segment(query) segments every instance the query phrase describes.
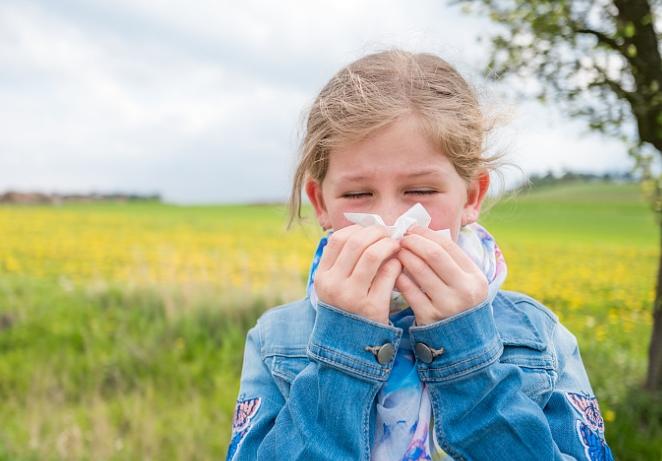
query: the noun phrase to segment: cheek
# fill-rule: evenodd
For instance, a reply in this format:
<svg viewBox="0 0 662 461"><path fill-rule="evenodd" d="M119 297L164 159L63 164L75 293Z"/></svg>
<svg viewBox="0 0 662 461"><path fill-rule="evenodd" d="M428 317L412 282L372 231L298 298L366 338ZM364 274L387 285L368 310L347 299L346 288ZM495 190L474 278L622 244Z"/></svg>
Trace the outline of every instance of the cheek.
<svg viewBox="0 0 662 461"><path fill-rule="evenodd" d="M438 230L451 228L452 229L456 227L460 221L460 220L452 216L436 216L432 218L431 222L429 227L434 230Z"/></svg>
<svg viewBox="0 0 662 461"><path fill-rule="evenodd" d="M344 211L353 211L348 209L349 210L334 210L330 217L331 221L332 228L336 231L353 224L353 223L347 220L344 215Z"/></svg>
<svg viewBox="0 0 662 461"><path fill-rule="evenodd" d="M427 210L430 212L431 218L430 228L434 230L450 229L452 234L453 240L457 240L457 234L458 234L461 222L461 211L445 208L436 208L432 210Z"/></svg>
<svg viewBox="0 0 662 461"><path fill-rule="evenodd" d="M345 218L344 213L347 212L374 213L379 214L379 210L372 209L368 201L364 200L334 200L332 204L329 208L329 217L331 221L331 225L335 231L354 224Z"/></svg>

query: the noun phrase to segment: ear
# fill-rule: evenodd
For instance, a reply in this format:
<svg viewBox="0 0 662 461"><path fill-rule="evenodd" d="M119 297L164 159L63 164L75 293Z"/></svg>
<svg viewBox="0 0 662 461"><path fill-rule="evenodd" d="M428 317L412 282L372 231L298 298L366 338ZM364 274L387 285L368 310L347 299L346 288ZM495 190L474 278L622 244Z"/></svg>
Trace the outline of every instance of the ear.
<svg viewBox="0 0 662 461"><path fill-rule="evenodd" d="M322 184L310 178L306 180L305 186L305 190L308 197L315 210L318 221L321 227L326 230L331 228L330 220L328 214L324 201L322 193Z"/></svg>
<svg viewBox="0 0 662 461"><path fill-rule="evenodd" d="M480 209L489 187L490 181L490 177L488 171L483 171L478 174L478 176L469 183L467 190L467 200L462 215L462 221L461 225L463 226L477 221L480 214Z"/></svg>

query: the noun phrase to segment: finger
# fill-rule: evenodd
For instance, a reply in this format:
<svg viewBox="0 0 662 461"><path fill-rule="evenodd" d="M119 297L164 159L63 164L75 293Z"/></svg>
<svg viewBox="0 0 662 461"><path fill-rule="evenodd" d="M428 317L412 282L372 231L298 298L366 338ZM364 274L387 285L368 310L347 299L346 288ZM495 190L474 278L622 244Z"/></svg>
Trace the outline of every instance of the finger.
<svg viewBox="0 0 662 461"><path fill-rule="evenodd" d="M403 272L401 272L396 279L395 286L397 290L401 293L414 312L415 316L417 317L424 312L430 312L433 308L432 302L422 290Z"/></svg>
<svg viewBox="0 0 662 461"><path fill-rule="evenodd" d="M360 225L351 225L333 232L329 238L327 244L324 248L318 267L318 271L322 272L331 268L335 262L348 237L362 228Z"/></svg>
<svg viewBox="0 0 662 461"><path fill-rule="evenodd" d="M367 247L381 239L388 236L388 231L384 228L380 226L370 226L360 229L349 236L344 244L333 265L332 269L337 272L337 275L343 277L349 277L361 256Z"/></svg>
<svg viewBox="0 0 662 461"><path fill-rule="evenodd" d="M432 301L438 300L443 298L443 294L447 289L447 285L429 266L426 262L415 254L408 250L403 248L397 255L404 268L408 273L408 277L420 287Z"/></svg>
<svg viewBox="0 0 662 461"><path fill-rule="evenodd" d="M403 238L401 242L402 248L411 251L433 270L437 277L443 280L447 285L456 286L460 283L465 275L465 271L457 264L448 252L444 248L434 241L416 234L412 234Z"/></svg>
<svg viewBox="0 0 662 461"><path fill-rule="evenodd" d="M402 265L396 258L392 258L380 266L374 278L371 286L368 292L368 297L374 297L376 300L378 305L389 305L392 291L393 291L397 277L399 276L402 270Z"/></svg>
<svg viewBox="0 0 662 461"><path fill-rule="evenodd" d="M359 286L369 287L385 260L393 256L401 247L398 242L389 237L384 237L371 245L363 251L350 276Z"/></svg>
<svg viewBox="0 0 662 461"><path fill-rule="evenodd" d="M419 226L414 226L408 231L413 235L419 235L437 243L446 250L456 263L460 267L466 272L471 273L478 269L479 269L472 259L467 254L453 239L445 235L436 232L430 229Z"/></svg>

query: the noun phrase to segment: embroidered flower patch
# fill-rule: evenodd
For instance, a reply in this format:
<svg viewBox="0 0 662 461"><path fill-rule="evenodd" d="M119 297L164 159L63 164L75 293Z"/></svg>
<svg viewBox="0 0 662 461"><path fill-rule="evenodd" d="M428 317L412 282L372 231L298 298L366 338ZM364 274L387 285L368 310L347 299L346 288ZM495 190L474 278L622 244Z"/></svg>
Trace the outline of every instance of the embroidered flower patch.
<svg viewBox="0 0 662 461"><path fill-rule="evenodd" d="M586 455L587 459L591 461L613 461L613 456L610 449L602 437L581 420L576 420L576 427Z"/></svg>
<svg viewBox="0 0 662 461"><path fill-rule="evenodd" d="M238 400L234 412L232 424L232 438L229 446L226 460L229 461L233 458L245 436L250 429L252 421L260 407L261 402L261 398L251 398L253 399Z"/></svg>
<svg viewBox="0 0 662 461"><path fill-rule="evenodd" d="M576 430L585 453L588 460L593 461L613 461L613 457L611 451L605 442L603 434L605 429L604 421L601 415L598 403L596 398L586 393L582 393L566 392L565 395L568 401L575 410L581 415L581 419L576 420Z"/></svg>
<svg viewBox="0 0 662 461"><path fill-rule="evenodd" d="M576 409L590 428L595 431L604 432L605 428L604 421L601 415L596 397L583 393L566 392L566 396L571 405Z"/></svg>

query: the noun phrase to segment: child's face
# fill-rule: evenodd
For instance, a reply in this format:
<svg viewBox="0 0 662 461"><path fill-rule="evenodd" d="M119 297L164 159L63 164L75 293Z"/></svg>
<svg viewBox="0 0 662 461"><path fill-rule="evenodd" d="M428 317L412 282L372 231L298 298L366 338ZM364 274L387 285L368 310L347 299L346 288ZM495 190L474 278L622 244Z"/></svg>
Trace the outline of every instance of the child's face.
<svg viewBox="0 0 662 461"><path fill-rule="evenodd" d="M483 173L468 185L458 174L449 159L436 149L419 128L417 120L413 117L406 117L378 131L369 138L331 151L327 173L321 185L312 179L307 182L306 191L315 209L321 227L337 230L352 224L344 217L343 212L364 212L379 214L387 225L392 225L396 218L418 201L430 212L432 220L429 228L435 230L450 228L453 239L456 240L460 227L478 219L481 204L489 185L489 174Z"/></svg>

